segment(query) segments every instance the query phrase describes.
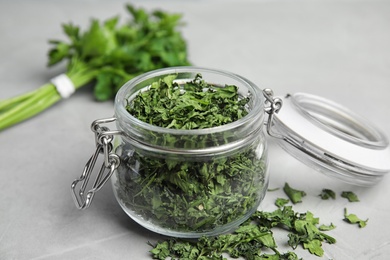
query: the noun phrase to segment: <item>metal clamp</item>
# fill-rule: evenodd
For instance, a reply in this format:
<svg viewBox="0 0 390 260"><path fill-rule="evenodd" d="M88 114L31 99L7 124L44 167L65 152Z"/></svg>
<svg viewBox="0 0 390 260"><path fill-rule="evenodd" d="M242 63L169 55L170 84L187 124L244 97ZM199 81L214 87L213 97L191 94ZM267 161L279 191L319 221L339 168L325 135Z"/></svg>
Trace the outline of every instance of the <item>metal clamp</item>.
<svg viewBox="0 0 390 260"><path fill-rule="evenodd" d="M85 209L89 207L96 192L100 190L108 180L119 165L120 161L119 156L112 152L112 141L114 135L119 135L123 132L116 130L112 132L109 128L100 126L100 124L112 122L116 120L116 118L111 118L95 120L92 124L90 129L95 133L96 150L86 164L82 174L78 179L74 180L71 186L71 189L74 201L78 209ZM97 161L99 154L103 154L104 158L104 161L93 184L91 189L85 194L86 189L93 170ZM79 182L81 182L81 186L77 193L76 188Z"/></svg>
<svg viewBox="0 0 390 260"><path fill-rule="evenodd" d="M274 97L273 95L273 91L270 89L263 89L263 94L266 99L265 104L265 112L269 115L267 120L266 127L267 133L271 136L276 138L283 139L283 136L277 133L273 132L271 127L273 123L274 115L279 112L283 104L283 102L281 98Z"/></svg>

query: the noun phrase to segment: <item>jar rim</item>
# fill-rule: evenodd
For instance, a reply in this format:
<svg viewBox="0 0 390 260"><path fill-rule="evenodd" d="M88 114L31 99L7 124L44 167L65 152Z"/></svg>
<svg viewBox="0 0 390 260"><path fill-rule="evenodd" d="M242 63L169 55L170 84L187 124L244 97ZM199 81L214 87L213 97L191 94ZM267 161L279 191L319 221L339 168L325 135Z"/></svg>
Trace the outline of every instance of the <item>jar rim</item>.
<svg viewBox="0 0 390 260"><path fill-rule="evenodd" d="M227 71L195 66L181 66L179 67L172 67L154 70L140 75L130 80L123 85L118 92L115 98L115 110L119 115L122 121L123 120L129 121L138 126L145 129L146 128L157 133L168 133L178 135L202 135L224 131L231 130L254 121L263 113L264 103L264 98L261 89L251 81L239 75ZM218 74L237 81L240 82L250 89L250 93L253 103L253 107L249 110L247 115L233 122L218 126L209 128L195 129L178 129L161 127L144 122L135 117L128 112L123 104L123 103L129 96L130 90L142 82L155 77L176 74L180 73L209 73Z"/></svg>

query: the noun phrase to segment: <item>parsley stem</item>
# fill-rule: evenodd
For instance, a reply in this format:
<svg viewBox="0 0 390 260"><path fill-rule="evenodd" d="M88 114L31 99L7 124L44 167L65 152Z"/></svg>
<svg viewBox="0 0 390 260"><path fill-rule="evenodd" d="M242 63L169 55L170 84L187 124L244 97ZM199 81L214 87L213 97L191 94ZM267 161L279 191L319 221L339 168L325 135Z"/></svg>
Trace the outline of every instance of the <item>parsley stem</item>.
<svg viewBox="0 0 390 260"><path fill-rule="evenodd" d="M52 84L48 83L38 89L31 95L26 99L4 112L0 116L0 130L6 128L35 115L42 111L56 102L61 99L55 88Z"/></svg>
<svg viewBox="0 0 390 260"><path fill-rule="evenodd" d="M0 101L0 111L5 111L10 109L20 103L27 99L31 96L37 91L35 90L24 94L16 96L12 98L5 100Z"/></svg>
<svg viewBox="0 0 390 260"><path fill-rule="evenodd" d="M0 102L0 131L36 115L61 100L61 97L52 83L46 83L46 84L35 90ZM86 69L78 71L71 68L67 74L73 83L76 90L92 81L99 72L96 70Z"/></svg>

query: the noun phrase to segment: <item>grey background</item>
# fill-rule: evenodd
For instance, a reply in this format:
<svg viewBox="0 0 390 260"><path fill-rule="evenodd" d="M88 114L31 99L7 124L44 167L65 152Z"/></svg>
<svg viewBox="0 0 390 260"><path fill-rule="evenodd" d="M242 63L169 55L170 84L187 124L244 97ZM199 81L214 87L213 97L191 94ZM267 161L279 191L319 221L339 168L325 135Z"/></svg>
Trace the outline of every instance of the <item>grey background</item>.
<svg viewBox="0 0 390 260"><path fill-rule="evenodd" d="M325 97L341 103L370 120L388 135L390 131L389 113L390 109L390 1L249 1L132 1L148 9L160 8L172 12L181 12L186 23L182 30L188 42L190 59L195 65L231 71L246 77L263 88L272 88L276 94L307 92ZM86 161L94 149L93 136L89 129L90 123L97 118L110 117L113 113L113 102L96 103L91 94L91 88L87 87L36 117L0 133L0 259L149 259L147 240L153 242L164 238L142 228L125 215L116 202L110 185L106 185L96 196L93 205L86 211L77 211L70 194L70 183L80 175ZM390 176L385 177L382 182L372 188L360 188L338 182L314 171L285 153L270 140L270 188L282 187L285 182L308 193L303 202L293 207L300 212L310 210L325 224L333 223L338 227L329 233L339 241L334 245L324 244L325 256L321 259L386 259L390 253L390 203ZM124 1L96 1L2 0L0 4L0 100L35 89L63 71L64 65L46 69L48 39L64 39L60 24L70 21L85 28L92 17L104 19L120 14L125 21ZM334 201L323 201L317 196L324 187L337 191L351 190L358 194L361 202L352 204L341 198ZM362 218L369 218L368 226L364 230L342 222L344 206ZM274 199L285 195L279 190L267 194L259 209L274 210ZM281 250L288 250L284 245L286 233L276 232L276 238ZM295 251L302 257L309 259L319 259L299 248Z"/></svg>

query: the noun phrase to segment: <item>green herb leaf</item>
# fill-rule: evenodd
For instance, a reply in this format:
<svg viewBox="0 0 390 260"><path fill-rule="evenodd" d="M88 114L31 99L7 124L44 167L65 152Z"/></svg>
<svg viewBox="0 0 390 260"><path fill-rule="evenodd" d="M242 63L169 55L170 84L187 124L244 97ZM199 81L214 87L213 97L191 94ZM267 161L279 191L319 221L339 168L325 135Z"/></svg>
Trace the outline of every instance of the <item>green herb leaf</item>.
<svg viewBox="0 0 390 260"><path fill-rule="evenodd" d="M65 59L72 59L76 57L82 62L88 65L89 69L98 71L97 83L94 92L96 96L97 100L106 100L113 97L120 87L127 81L135 76L148 71L159 68L184 65L188 65L186 44L183 38L176 28L180 25L181 16L177 14L171 14L161 11L156 11L148 13L143 9L127 5L126 7L131 17L128 23L123 25L119 25L119 17L117 16L102 22L96 19L92 19L90 27L84 32L80 34L80 28L74 25L70 24L63 25L64 32L69 37L70 43L66 43L61 41L50 41L54 46L49 52L49 66L53 65Z"/></svg>
<svg viewBox="0 0 390 260"><path fill-rule="evenodd" d="M348 214L346 207L344 210L344 220L349 223L352 224L358 224L360 228L362 228L366 226L368 221L368 219L364 220L361 219L354 214Z"/></svg>
<svg viewBox="0 0 390 260"><path fill-rule="evenodd" d="M68 55L69 50L71 47L70 45L62 42L56 41L52 40L54 41L50 41L51 44L56 44L56 48L49 51L48 56L49 54L49 66L53 65L61 61L67 57Z"/></svg>
<svg viewBox="0 0 390 260"><path fill-rule="evenodd" d="M280 208L286 205L289 201L288 199L281 198L277 198L275 202L275 205Z"/></svg>
<svg viewBox="0 0 390 260"><path fill-rule="evenodd" d="M349 202L359 202L359 199L356 194L351 191L343 191L341 195L341 197L348 199Z"/></svg>
<svg viewBox="0 0 390 260"><path fill-rule="evenodd" d="M306 196L306 193L303 191L294 189L290 187L288 183L285 183L284 187L283 188L284 191L294 205L295 204L301 202L302 202L302 197Z"/></svg>
<svg viewBox="0 0 390 260"><path fill-rule="evenodd" d="M336 199L336 193L333 191L329 189L323 189L321 193L321 194L318 195L322 198L320 199L326 200L330 199L328 198Z"/></svg>
<svg viewBox="0 0 390 260"><path fill-rule="evenodd" d="M303 245L304 248L309 250L309 252L318 256L323 256L324 250L322 249L322 245L320 240L314 239L307 242L304 242Z"/></svg>
<svg viewBox="0 0 390 260"><path fill-rule="evenodd" d="M319 226L319 230L322 231L327 231L335 229L337 227L332 223L329 225L323 225Z"/></svg>
<svg viewBox="0 0 390 260"><path fill-rule="evenodd" d="M93 19L91 25L90 29L85 33L78 43L80 46L80 58L87 60L92 59L95 57L101 56L108 55L116 48L117 44L115 33L112 29L104 25L100 25L100 23L97 19Z"/></svg>

